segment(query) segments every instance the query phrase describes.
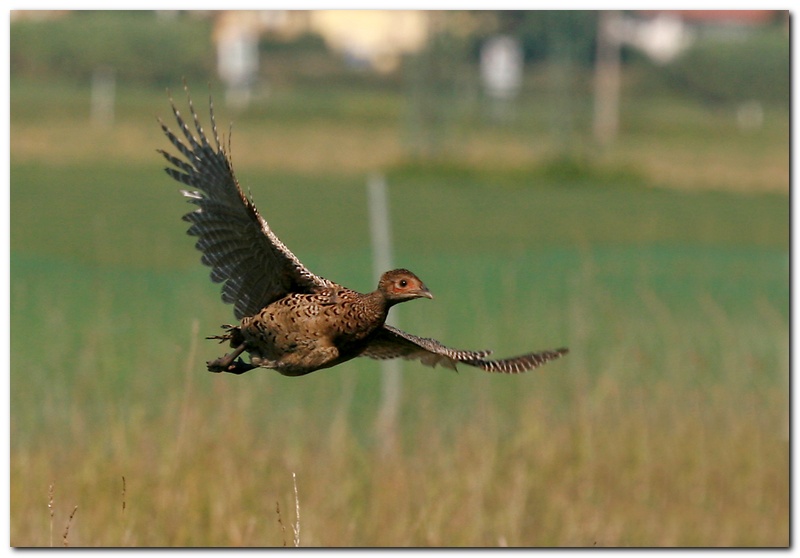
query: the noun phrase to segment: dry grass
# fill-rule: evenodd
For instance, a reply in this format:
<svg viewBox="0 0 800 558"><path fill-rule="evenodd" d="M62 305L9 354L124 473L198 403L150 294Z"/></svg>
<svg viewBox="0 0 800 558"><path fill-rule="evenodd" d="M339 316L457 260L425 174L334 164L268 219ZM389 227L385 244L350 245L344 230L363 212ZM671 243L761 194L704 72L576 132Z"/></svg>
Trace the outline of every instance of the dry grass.
<svg viewBox="0 0 800 558"><path fill-rule="evenodd" d="M589 397L565 416L537 396L527 397L516 413L518 423L500 436L486 425L498 420L490 411L477 409L474 420L456 432L445 432L434 424L413 434L410 445L387 457L324 428L310 435L299 420L264 432L248 426L240 405L231 405L231 392L222 397L222 411L209 418L192 413L192 435L179 453L151 422L150 434L137 436L121 423L111 433L125 439L126 450L65 453L44 447L15 453L12 463L12 546L47 546L46 490L31 490L49 467L59 480L58 526L72 502L80 502L81 515L65 521L72 545L103 546L281 546L283 536L272 502L283 502L285 510L298 501L287 481L289 470L298 469L303 491L303 546L738 546L786 546L789 541L788 443L780 434L779 415L757 418L750 412L729 412L729 393L708 393L689 398L661 384L656 395L626 390L611 382L605 384L602 406ZM111 475L123 470L130 476L129 507L123 515ZM784 400L772 393L765 408L780 408ZM295 546L300 544L299 528L294 531ZM223 433L237 431L236 441ZM160 431L175 425L161 423Z"/></svg>
<svg viewBox="0 0 800 558"><path fill-rule="evenodd" d="M73 381L61 381L63 362L72 354L66 344L50 344L51 357L41 361L46 385L15 383L11 458L11 545L46 546L68 525L70 546L282 546L288 538L274 511L297 509L302 498L302 534L292 529L293 541L304 546L786 546L789 541L789 444L786 436L787 394L774 372L788 367L787 324L770 304L745 323L710 299L700 305L696 321L688 322L645 289L649 318L620 314L612 301L574 299L566 310L571 355L533 374L511 378L465 369L458 374L406 365L398 446L388 453L376 437L372 407L358 409L366 387L375 385L357 369L372 363L356 363L298 380L267 373L230 377L204 374L199 364L214 347L200 344L197 320L173 332L172 338L149 339L132 325L116 332L103 312L73 340L79 359ZM120 366L119 359L127 360L124 393L115 394L103 377ZM476 323L487 322L474 336L491 338L492 316L478 306ZM55 312L51 323L42 324L44 336L64 329ZM138 340L136 354L125 353L129 335ZM197 311L204 314L217 303L210 299ZM575 292L585 292L585 283L575 283ZM515 332L515 344L529 333ZM37 413L27 405L39 401Z"/></svg>
<svg viewBox="0 0 800 558"><path fill-rule="evenodd" d="M743 132L735 127L733 114L708 114L696 108L684 108L687 135L675 137L645 129L623 133L618 144L597 158L606 166L636 169L647 183L668 187L727 191L788 192L789 151L786 147L789 130L785 112L768 109L764 129ZM233 157L237 168L268 168L272 172L326 175L332 169L341 174L362 174L397 164L406 156L404 128L408 124L389 112L376 119L322 119L280 120L281 106L274 106L277 121L238 114L233 134ZM166 145L155 121L157 114L167 118L169 110L165 100L144 119L140 113L132 121L123 117L108 131L88 128L85 116L73 117L61 115L44 122L15 122L11 142L11 157L16 163L83 164L114 160L153 165L155 147ZM526 169L537 163L549 160L558 150L546 126L519 129L487 126L467 126L451 133L448 141L459 164L475 168ZM573 144L586 144L584 151L593 149L583 135L574 137ZM670 106L660 108L655 103L653 111L668 119ZM220 132L227 134L227 120L220 120ZM220 119L233 118L225 108ZM692 130L692 121L703 122Z"/></svg>
<svg viewBox="0 0 800 558"><path fill-rule="evenodd" d="M570 358L523 382L525 392L508 405L500 405L484 390L489 382L510 380L481 375L471 383L466 370L451 385L473 403L458 421L426 387L428 372L408 371L400 445L389 453L371 437L372 427L347 410L347 369L308 385L311 400L338 399L332 414L308 406L279 414L272 413L285 389L266 387L282 380L271 374L247 379L186 375L186 391L171 393L158 409L141 400L97 425L84 407L73 408L69 436L14 448L11 461L11 546L48 546L47 488L41 479L55 479L57 498L49 497L56 525L67 525L70 546L279 546L286 544L285 525L274 509L295 509L294 545L312 546L787 546L789 541L789 446L785 434L786 393L777 387L749 389L734 382L687 385L684 378L705 366L702 355L678 348L670 362L685 369L678 374L636 381L628 376L647 367L648 355L634 344L620 344L590 364L579 345ZM560 401L551 387L555 374L569 377L567 401ZM196 347L186 344L187 364L197 361ZM302 497L302 542L300 538L300 493Z"/></svg>
<svg viewBox="0 0 800 558"><path fill-rule="evenodd" d="M622 149L629 160L636 161L638 168L655 184L687 190L715 190L720 191L785 193L789 191L789 152L771 151L767 153L761 153L747 148L733 149L730 142L721 141L707 146L663 146L655 150L650 143L627 143ZM738 152L733 158L732 152Z"/></svg>
<svg viewBox="0 0 800 558"><path fill-rule="evenodd" d="M404 150L398 130L394 126L364 127L335 123L275 125L267 129L235 129L232 154L237 168L262 167L274 172L325 174L328 169L335 168L338 172L364 174L379 168L386 168L403 159ZM682 189L758 192L788 192L789 152L764 155L743 151L739 157L731 158L730 145L723 144L702 154L694 142L679 146L659 145L658 139L624 145L603 155L602 162L607 165L636 168L649 183ZM122 123L109 132L88 130L76 137L73 130L85 127L85 121L76 121L55 129L45 130L37 126L16 126L12 137L11 156L16 163L81 164L118 159L151 165L154 157L150 149L141 149L143 145L161 145L164 139L151 129L144 129L140 124ZM459 160L468 166L501 168L505 171L528 168L534 163L545 161L556 149L545 137L537 141L502 133L489 131L478 134L465 134L460 140Z"/></svg>

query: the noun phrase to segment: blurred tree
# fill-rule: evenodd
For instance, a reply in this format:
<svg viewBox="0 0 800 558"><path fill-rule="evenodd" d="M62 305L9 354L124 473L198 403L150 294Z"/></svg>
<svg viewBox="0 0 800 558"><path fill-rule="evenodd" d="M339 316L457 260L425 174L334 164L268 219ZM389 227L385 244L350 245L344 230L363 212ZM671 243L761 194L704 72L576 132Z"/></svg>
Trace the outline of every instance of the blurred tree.
<svg viewBox="0 0 800 558"><path fill-rule="evenodd" d="M577 98L576 86L578 66L592 66L596 36L598 11L541 11L507 12L503 13L509 25L516 26L528 61L540 60L546 64L552 94L551 127L559 157L573 158L575 143L571 141L575 128L575 118Z"/></svg>
<svg viewBox="0 0 800 558"><path fill-rule="evenodd" d="M462 70L468 59L467 43L464 37L453 33L453 13L433 11L428 13L429 21L428 46L418 53L407 57L404 70L408 96L408 134L411 153L415 158L432 158L440 155L450 142L452 124L455 117L459 96L462 92L464 84Z"/></svg>
<svg viewBox="0 0 800 558"><path fill-rule="evenodd" d="M119 83L136 83L163 86L174 85L176 79L184 75L189 81L205 82L215 75L214 64L216 59L211 41L211 20L182 17L158 17L154 12L136 11L74 11L59 19L14 21L10 26L10 76L47 80L60 79L77 83L89 83L97 67L112 68Z"/></svg>
<svg viewBox="0 0 800 558"><path fill-rule="evenodd" d="M520 40L526 64L540 63L547 74L548 90L541 101L552 104L550 125L560 157L572 157L575 144L572 140L576 126L575 119L580 100L577 88L584 69L593 66L599 12L590 11L562 10L558 11L514 11L430 12L429 39L427 47L418 54L408 57L405 72L409 101L408 132L410 150L414 156L425 158L435 157L453 143L452 123L463 98L469 101L474 86L471 75L463 69L478 62L486 42L500 34Z"/></svg>
<svg viewBox="0 0 800 558"><path fill-rule="evenodd" d="M563 43L569 41L570 55L575 63L581 66L590 67L593 63L593 49L595 41L598 12L579 10L543 10L525 11L516 10L495 12L496 19L483 18L483 24L476 34L476 39L481 42L489 35L497 32L517 36L522 43L526 63L545 62L552 59L554 52L561 54L564 48ZM474 55L477 57L477 48Z"/></svg>
<svg viewBox="0 0 800 558"><path fill-rule="evenodd" d="M711 104L746 102L752 100L769 103L788 104L791 96L791 48L790 37L778 26L731 38L702 37L679 58L674 63L664 67L657 79L685 95L689 94Z"/></svg>

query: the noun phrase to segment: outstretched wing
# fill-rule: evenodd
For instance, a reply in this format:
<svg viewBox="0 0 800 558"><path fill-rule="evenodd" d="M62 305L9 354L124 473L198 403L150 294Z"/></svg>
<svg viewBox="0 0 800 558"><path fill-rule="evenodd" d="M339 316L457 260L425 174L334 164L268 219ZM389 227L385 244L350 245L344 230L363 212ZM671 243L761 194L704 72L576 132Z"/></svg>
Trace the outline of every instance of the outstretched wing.
<svg viewBox="0 0 800 558"><path fill-rule="evenodd" d="M182 218L191 224L187 234L199 237L196 246L203 254L201 261L212 268L211 280L222 284L222 301L234 304L234 314L239 319L256 313L268 304L290 292L311 293L322 287L334 286L332 282L311 273L277 237L242 190L234 174L230 158L220 143L215 121L212 103L210 99L210 117L215 146L210 145L189 97L189 105L194 127L194 133L188 126L170 98L174 115L186 142L177 136L159 119L162 129L169 140L184 159L179 158L162 150L158 150L173 167L164 169L171 177L194 190L180 190L190 203L199 207Z"/></svg>
<svg viewBox="0 0 800 558"><path fill-rule="evenodd" d="M453 349L445 346L433 339L419 337L385 324L360 356L381 359L402 358L419 360L423 364L434 367L440 364L455 371L457 363L462 363L480 368L490 372L519 373L534 369L548 361L559 357L568 352L566 348L527 354L507 359L497 360L485 360L492 351L469 351Z"/></svg>

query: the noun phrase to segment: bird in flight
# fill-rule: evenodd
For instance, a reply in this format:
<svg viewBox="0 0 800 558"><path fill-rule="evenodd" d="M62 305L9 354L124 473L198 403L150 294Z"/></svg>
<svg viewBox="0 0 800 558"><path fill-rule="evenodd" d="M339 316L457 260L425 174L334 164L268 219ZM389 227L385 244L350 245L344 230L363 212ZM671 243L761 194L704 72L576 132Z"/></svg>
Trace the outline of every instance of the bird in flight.
<svg viewBox="0 0 800 558"><path fill-rule="evenodd" d="M279 239L242 189L235 175L228 151L220 141L213 110L213 100L209 100L212 146L200 122L187 90L188 103L193 131L169 97L179 130L177 135L159 118L163 132L182 158L158 149L171 166L164 169L171 177L189 187L181 192L197 208L182 217L189 223L188 234L198 237L196 248L202 253L201 262L211 268L211 281L222 284L222 301L232 304L239 325L223 325L224 334L207 338L231 343L232 352L207 363L208 371L241 374L258 367L272 369L286 376L299 376L336 365L357 357L380 359L402 358L418 360L427 366L441 365L455 370L458 362L491 372L518 373L534 369L569 352L566 348L529 353L507 359L489 360L490 351L459 350L447 347L433 339L415 336L385 323L390 308L396 304L419 298L433 299L433 295L415 274L405 269L388 270L381 276L375 291L362 294L312 273ZM249 363L240 358L243 353L249 353Z"/></svg>

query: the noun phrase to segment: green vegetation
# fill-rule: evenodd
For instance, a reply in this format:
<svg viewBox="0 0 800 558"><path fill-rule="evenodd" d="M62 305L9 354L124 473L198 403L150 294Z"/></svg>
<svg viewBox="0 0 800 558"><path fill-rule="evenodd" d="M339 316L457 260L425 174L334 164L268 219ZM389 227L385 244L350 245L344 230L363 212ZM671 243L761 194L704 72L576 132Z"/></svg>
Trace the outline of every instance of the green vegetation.
<svg viewBox="0 0 800 558"><path fill-rule="evenodd" d="M617 146L601 154L584 143L575 158L555 158L542 99L521 101L518 121L506 127L480 119L480 105L459 104L450 148L434 161L412 161L403 146L405 100L399 92L340 82L328 89L283 83L243 113L229 110L213 85L221 131L234 120L232 153L239 177L279 236L314 271L360 290L374 289L364 184L367 170L387 170L396 262L417 272L437 297L396 308L401 327L464 348L492 347L500 355L566 345L571 354L533 373L515 377L492 375L465 367L457 373L405 362L397 446L387 452L375 425L380 403L379 365L364 359L297 379L259 370L239 377L208 374L203 364L225 349L204 338L232 319L179 218L187 210L155 149L166 145L154 117L170 115L163 88L144 84L119 86L115 124L108 130L90 127L86 85L33 80L11 72L11 378L10 533L12 546L61 545L70 512L68 543L73 546L291 546L296 472L303 546L787 546L789 542L789 294L788 112L766 106L762 129L738 131L731 106L714 110L664 94L643 96L634 82L624 106L623 132ZM205 79L192 86L196 105L205 116ZM51 484L54 515L46 508Z"/></svg>
<svg viewBox="0 0 800 558"><path fill-rule="evenodd" d="M756 100L789 106L791 89L789 68L791 64L788 34L762 32L745 39L723 41L707 38L698 42L673 65L669 66L663 74L672 87L685 93L689 93L709 102L742 102Z"/></svg>
<svg viewBox="0 0 800 558"><path fill-rule="evenodd" d="M13 76L43 81L54 78L74 83L85 83L99 66L114 68L118 79L126 84L164 87L173 84L176 75L204 84L214 72L216 57L211 41L212 19L165 13L158 17L151 11L98 11L84 10L61 19L16 21L10 28L10 65ZM789 34L780 30L781 21L757 33L704 33L676 63L658 67L634 50L625 48L626 63L646 73L645 86L715 104L755 100L787 107L790 91L790 53ZM543 65L554 59L568 59L574 66L572 79L580 81L580 75L594 63L594 46L597 11L510 11L502 13L453 14L442 19L443 35L436 40L434 56L445 56L448 64L477 63L482 42L495 33L512 31L520 38L528 65ZM269 62L261 73L276 84L301 83L310 88L324 82L341 86L354 83L380 89L398 88L400 76L376 77L369 73L349 70L340 58L328 49L321 36L308 33L289 41L266 36L259 41L260 55ZM429 79L437 79L443 71L454 71L440 65ZM474 33L461 38L467 20ZM469 73L470 69L458 68L455 73Z"/></svg>
<svg viewBox="0 0 800 558"><path fill-rule="evenodd" d="M145 83L163 87L174 82L176 67L182 68L182 76L193 79L203 79L213 71L215 58L213 46L208 39L211 32L211 21L206 19L199 20L158 18L151 12L77 11L69 17L45 21L34 20L17 22L10 27L10 70L15 76L41 80L54 79L76 83L86 83L98 67L114 68L117 79L125 83Z"/></svg>

